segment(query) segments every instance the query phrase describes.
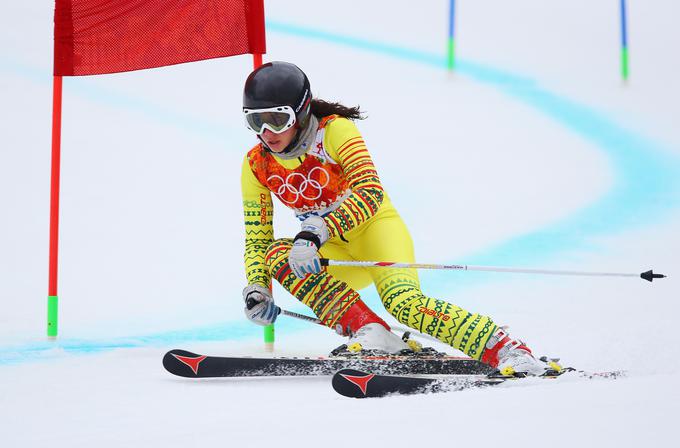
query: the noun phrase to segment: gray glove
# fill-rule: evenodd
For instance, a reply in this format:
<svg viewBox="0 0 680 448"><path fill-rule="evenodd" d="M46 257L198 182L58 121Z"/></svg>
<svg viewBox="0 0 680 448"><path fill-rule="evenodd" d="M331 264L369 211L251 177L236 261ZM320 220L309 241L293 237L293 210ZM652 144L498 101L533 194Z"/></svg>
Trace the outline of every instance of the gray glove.
<svg viewBox="0 0 680 448"><path fill-rule="evenodd" d="M245 313L247 318L256 324L265 326L274 323L281 310L274 302L274 300L269 289L257 284L252 284L243 289L243 296L245 303Z"/></svg>
<svg viewBox="0 0 680 448"><path fill-rule="evenodd" d="M318 216L311 216L302 222L302 229L295 237L293 246L289 254L289 264L294 274L299 278L303 278L309 274L316 274L322 271L318 251L323 244L328 240L329 234L324 219Z"/></svg>

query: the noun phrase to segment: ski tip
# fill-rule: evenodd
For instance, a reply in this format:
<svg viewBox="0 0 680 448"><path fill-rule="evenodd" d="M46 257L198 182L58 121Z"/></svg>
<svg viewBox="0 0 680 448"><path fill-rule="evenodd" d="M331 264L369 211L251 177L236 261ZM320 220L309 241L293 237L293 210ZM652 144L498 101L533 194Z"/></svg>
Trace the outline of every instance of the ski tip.
<svg viewBox="0 0 680 448"><path fill-rule="evenodd" d="M200 363L205 360L207 356L197 354L184 350L178 349L174 349L167 352L164 356L162 362L164 368L169 372L175 375L186 377L197 377Z"/></svg>
<svg viewBox="0 0 680 448"><path fill-rule="evenodd" d="M368 391L368 383L377 375L367 372L354 369L341 369L334 374L332 380L332 386L335 391L344 396L352 398L365 398L369 396Z"/></svg>
<svg viewBox="0 0 680 448"><path fill-rule="evenodd" d="M640 274L640 277L652 283L653 279L666 278L667 276L663 274L655 273L654 274L653 270L649 270Z"/></svg>
<svg viewBox="0 0 680 448"><path fill-rule="evenodd" d="M334 375L332 383L334 390L344 396L354 398L376 398L397 395L415 395L444 392L460 391L475 388L495 385L503 383L505 379L495 379L477 375L473 378L469 375L450 375L446 378L440 377L430 377L415 375L388 375L376 374L354 369L342 369Z"/></svg>

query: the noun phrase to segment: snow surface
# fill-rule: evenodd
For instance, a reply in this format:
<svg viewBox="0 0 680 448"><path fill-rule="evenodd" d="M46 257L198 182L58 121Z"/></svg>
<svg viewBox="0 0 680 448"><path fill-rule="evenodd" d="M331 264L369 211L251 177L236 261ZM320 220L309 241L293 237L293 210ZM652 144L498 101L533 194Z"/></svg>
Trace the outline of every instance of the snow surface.
<svg viewBox="0 0 680 448"><path fill-rule="evenodd" d="M325 6L309 1L267 3L268 59L291 60L308 72L316 96L361 105L370 118L359 123L391 198L411 229L419 261L606 271L639 272L651 268L671 276L652 284L639 280L466 273L422 273L423 290L505 323L539 353L561 356L564 363L592 370L629 370L628 378L613 381L517 383L488 390L358 401L336 396L326 378L302 379L189 381L168 376L159 362L166 350L177 347L214 354L264 355L260 328L245 322L240 294L243 282L239 171L242 154L254 143L240 117L241 88L253 62L246 56L123 74L64 79L59 296L61 334L56 342L44 338L47 281L53 2L4 2L0 25L0 207L0 424L4 446L239 446L418 446L424 443L451 446L646 446L674 444L679 389L673 377L680 366L678 260L680 249L680 117L679 4L671 0L629 0L631 77L626 86L619 80L618 2L495 0L458 2L457 38L458 70L452 75L444 70L448 2L347 2ZM333 332L282 317L278 324L276 355L320 355L343 342ZM281 207L276 218L276 235L293 235L299 224ZM277 287L277 302L289 310L309 312ZM374 290L363 295L374 308L381 309Z"/></svg>

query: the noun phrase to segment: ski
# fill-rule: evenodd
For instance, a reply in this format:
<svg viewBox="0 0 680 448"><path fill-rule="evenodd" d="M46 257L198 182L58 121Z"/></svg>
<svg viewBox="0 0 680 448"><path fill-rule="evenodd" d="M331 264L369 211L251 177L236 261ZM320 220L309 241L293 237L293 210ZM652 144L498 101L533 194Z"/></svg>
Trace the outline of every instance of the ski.
<svg viewBox="0 0 680 448"><path fill-rule="evenodd" d="M491 378L484 375L452 375L446 378L438 377L427 377L407 375L388 375L378 374L352 369L342 369L334 374L332 381L332 386L336 392L344 396L352 398L373 398L391 395L408 395L430 393L458 391L467 389L491 386L502 383L506 380L502 378Z"/></svg>
<svg viewBox="0 0 680 448"><path fill-rule="evenodd" d="M343 369L335 373L332 380L332 386L338 394L351 398L369 398L384 397L390 395L409 395L444 392L450 392L496 385L508 382L524 382L524 378L549 380L558 378L564 375L584 379L617 379L626 375L626 371L589 372L568 367L557 371L550 371L539 377L504 376L495 371L488 375L476 374L463 374L434 377L427 377L407 374L397 375L378 374L368 371L353 369Z"/></svg>
<svg viewBox="0 0 680 448"><path fill-rule="evenodd" d="M491 367L471 359L451 356L431 351L424 354L372 356L360 356L300 357L274 357L268 358L246 357L225 357L201 355L184 350L175 349L166 353L163 359L163 366L169 372L175 375L188 378L284 376L330 376L339 370L348 368L369 371L381 374L474 375L487 375L493 371Z"/></svg>

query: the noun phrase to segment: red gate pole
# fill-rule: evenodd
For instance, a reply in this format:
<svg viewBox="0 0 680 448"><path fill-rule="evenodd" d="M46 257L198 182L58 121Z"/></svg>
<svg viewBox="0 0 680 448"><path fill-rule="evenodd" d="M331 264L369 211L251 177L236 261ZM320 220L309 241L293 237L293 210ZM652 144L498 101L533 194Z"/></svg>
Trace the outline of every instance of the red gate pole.
<svg viewBox="0 0 680 448"><path fill-rule="evenodd" d="M264 327L264 336L265 350L270 352L274 352L275 334L274 324L271 324ZM263 54L253 54L253 65L255 69L261 66L263 62ZM271 292L272 286L270 283L269 288Z"/></svg>
<svg viewBox="0 0 680 448"><path fill-rule="evenodd" d="M56 338L58 333L58 295L57 290L58 256L59 200L60 172L61 121L62 99L62 76L54 76L53 83L53 106L52 129L52 150L51 173L50 216L49 259L49 274L47 328L47 337Z"/></svg>

